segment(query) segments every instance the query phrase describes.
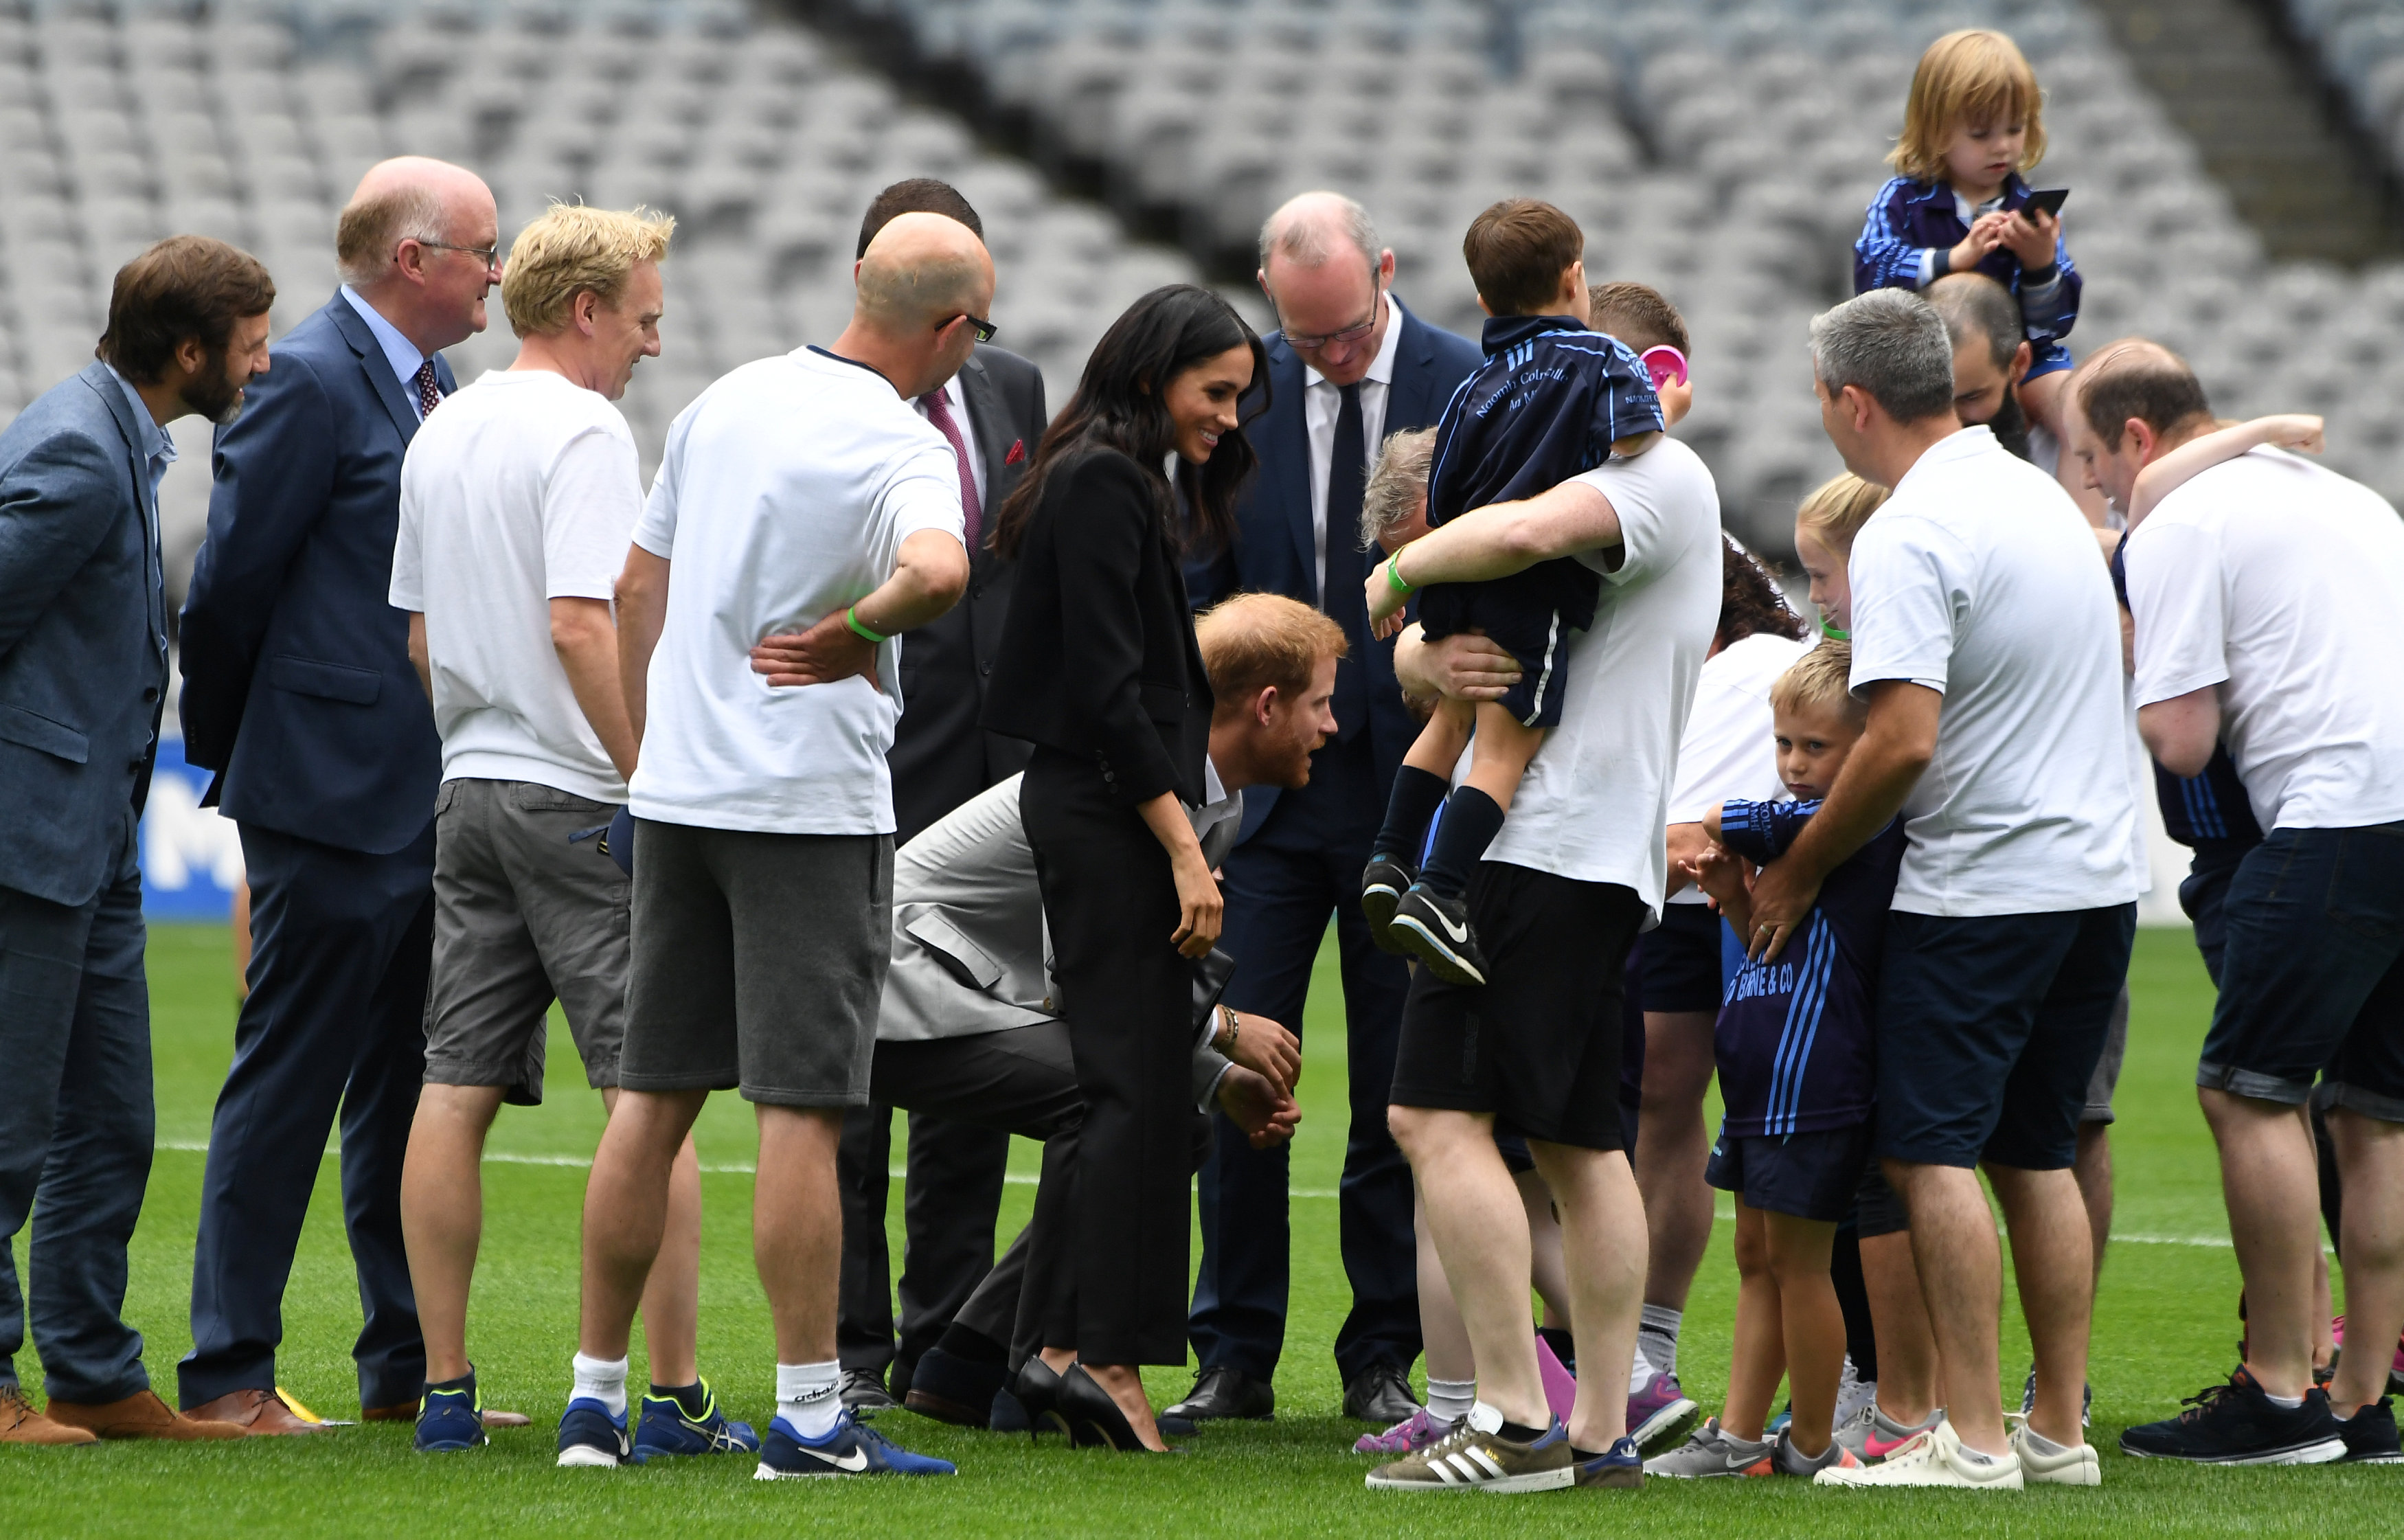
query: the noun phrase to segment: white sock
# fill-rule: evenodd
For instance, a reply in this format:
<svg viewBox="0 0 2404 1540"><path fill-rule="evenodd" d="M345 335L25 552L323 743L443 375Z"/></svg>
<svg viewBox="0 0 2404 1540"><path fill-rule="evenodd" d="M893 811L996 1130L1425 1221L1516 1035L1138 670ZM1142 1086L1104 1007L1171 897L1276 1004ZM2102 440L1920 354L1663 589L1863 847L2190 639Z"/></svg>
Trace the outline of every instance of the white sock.
<svg viewBox="0 0 2404 1540"><path fill-rule="evenodd" d="M1675 1376L1676 1370L1677 1340L1683 1315L1681 1310L1649 1303L1642 1306L1639 1336L1640 1349L1643 1355L1659 1372Z"/></svg>
<svg viewBox="0 0 2404 1540"><path fill-rule="evenodd" d="M1427 1382L1426 1410L1433 1420L1447 1424L1468 1414L1475 1399L1475 1382L1474 1379L1465 1380L1446 1380L1430 1378Z"/></svg>
<svg viewBox="0 0 2404 1540"><path fill-rule="evenodd" d="M2283 1396L2271 1393L2265 1391L2265 1397L2273 1405L2285 1409L2293 1410L2300 1408L2303 1404L2303 1396Z"/></svg>
<svg viewBox="0 0 2404 1540"><path fill-rule="evenodd" d="M776 1414L800 1438L818 1439L832 1431L842 1408L839 1392L842 1371L838 1361L804 1365L777 1365Z"/></svg>
<svg viewBox="0 0 2404 1540"><path fill-rule="evenodd" d="M1628 1390L1628 1394L1632 1396L1642 1391L1657 1371L1655 1365L1649 1359L1640 1342L1632 1356Z"/></svg>
<svg viewBox="0 0 2404 1540"><path fill-rule="evenodd" d="M572 1360L574 1381L571 1398L589 1398L602 1402L613 1418L624 1418L628 1408L626 1391L628 1361L622 1357L614 1361L604 1361L586 1356L579 1352Z"/></svg>

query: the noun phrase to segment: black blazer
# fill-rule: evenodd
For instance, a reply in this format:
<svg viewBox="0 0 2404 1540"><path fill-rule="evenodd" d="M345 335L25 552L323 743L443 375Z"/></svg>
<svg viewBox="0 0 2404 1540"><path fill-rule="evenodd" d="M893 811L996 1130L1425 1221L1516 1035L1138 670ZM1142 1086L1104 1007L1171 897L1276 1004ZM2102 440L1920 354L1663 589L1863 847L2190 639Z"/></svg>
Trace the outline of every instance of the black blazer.
<svg viewBox="0 0 2404 1540"><path fill-rule="evenodd" d="M1165 518L1160 483L1115 450L1083 450L1054 467L1024 535L1014 594L983 719L985 728L1072 754L1096 756L1115 793L1133 804L1173 791L1189 805L1204 801L1204 767L1213 700L1185 596L1179 553Z"/></svg>
<svg viewBox="0 0 2404 1540"><path fill-rule="evenodd" d="M902 637L899 672L903 709L888 756L899 846L980 792L1024 769L1030 750L1025 742L985 731L979 721L1000 646L1016 565L984 547L971 552L970 587L950 611ZM1042 376L1033 362L999 348L980 344L959 374L972 437L986 471L982 526L989 534L1005 499L1027 469L1047 421Z"/></svg>

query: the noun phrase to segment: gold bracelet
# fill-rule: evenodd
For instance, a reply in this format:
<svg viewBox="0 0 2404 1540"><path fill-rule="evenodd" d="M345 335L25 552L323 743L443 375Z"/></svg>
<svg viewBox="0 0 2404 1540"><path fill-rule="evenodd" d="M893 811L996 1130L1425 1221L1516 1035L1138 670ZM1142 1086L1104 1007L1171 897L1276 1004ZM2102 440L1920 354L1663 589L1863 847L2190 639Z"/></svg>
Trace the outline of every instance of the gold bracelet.
<svg viewBox="0 0 2404 1540"><path fill-rule="evenodd" d="M1226 1029L1226 1042L1223 1053L1232 1050L1239 1041L1240 1031L1240 1021L1237 1012L1223 1003L1218 1007L1223 1015Z"/></svg>

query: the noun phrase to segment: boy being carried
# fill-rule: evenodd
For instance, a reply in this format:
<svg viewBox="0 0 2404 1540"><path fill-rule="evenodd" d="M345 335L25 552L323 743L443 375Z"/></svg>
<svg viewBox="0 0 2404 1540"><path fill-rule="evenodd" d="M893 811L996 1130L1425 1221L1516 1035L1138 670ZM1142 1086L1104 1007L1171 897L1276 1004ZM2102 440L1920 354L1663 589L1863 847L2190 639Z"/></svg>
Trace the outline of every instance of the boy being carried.
<svg viewBox="0 0 2404 1540"><path fill-rule="evenodd" d="M1736 1196L1735 1246L1740 1279L1727 1398L1722 1412L1676 1450L1647 1463L1647 1474L1675 1477L1816 1473L1859 1466L1833 1432L1847 1334L1828 1268L1837 1227L1852 1207L1866 1164L1876 1081L1873 1011L1884 929L1907 840L1898 819L1832 873L1799 931L1804 945L1775 962L1750 959L1730 986L1713 1036L1726 1115L1706 1180ZM1830 639L1794 664L1770 690L1780 772L1796 802L1728 802L1704 820L1714 844L1686 866L1741 935L1752 933L1747 871L1779 857L1815 811L1865 729L1868 707L1849 691L1850 646ZM1764 1426L1782 1375L1791 1381L1793 1421L1771 1438Z"/></svg>
<svg viewBox="0 0 2404 1540"><path fill-rule="evenodd" d="M1484 309L1486 362L1455 394L1438 425L1426 512L1432 527L1484 506L1531 497L1606 461L1648 450L1665 427L1660 403L1635 352L1592 330L1579 227L1553 205L1523 199L1495 203L1474 221L1462 247ZM1560 712L1566 678L1559 665L1567 634L1592 624L1600 578L1579 561L1564 557L1489 582L1435 584L1420 595L1419 620L1428 639L1477 629L1515 655L1521 679L1501 702L1443 702L1406 756L1363 879L1363 908L1379 946L1414 955L1448 982L1483 985L1486 964L1467 922L1465 895L1472 871L1501 827L1521 776ZM1381 637L1400 628L1402 605L1412 593L1398 551L1368 582L1370 622ZM1463 784L1447 797L1449 777L1475 728L1479 747ZM1443 811L1423 874L1414 869L1439 806Z"/></svg>

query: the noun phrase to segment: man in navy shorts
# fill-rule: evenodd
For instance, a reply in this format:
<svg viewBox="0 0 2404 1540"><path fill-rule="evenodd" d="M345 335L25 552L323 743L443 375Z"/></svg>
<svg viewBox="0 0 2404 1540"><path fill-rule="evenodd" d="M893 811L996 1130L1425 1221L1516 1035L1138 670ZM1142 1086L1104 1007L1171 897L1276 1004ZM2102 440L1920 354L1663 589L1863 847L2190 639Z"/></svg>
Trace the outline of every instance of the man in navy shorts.
<svg viewBox="0 0 2404 1540"><path fill-rule="evenodd" d="M2091 1243L2073 1168L2078 1122L2130 957L2138 887L2117 607L2089 525L2061 485L1953 415L1952 348L1942 319L1917 295L1879 289L1817 317L1812 340L1824 425L1850 470L1894 491L1852 552L1852 688L1869 698L1869 725L1818 813L1754 889L1753 949L1773 958L1782 951L1827 875L1900 812L1908 839L1889 925L1879 1003L1879 1099L1873 1150L1908 1201L1923 1292L1948 1374L1947 1420L1875 1467L1821 1473L1824 1484L2018 1489L2029 1480L2097 1485L2101 1468L2080 1428L2092 1295ZM2034 1410L2007 1437L1997 1390L2002 1257L1977 1169L1983 1166L2005 1210L2037 1370Z"/></svg>

